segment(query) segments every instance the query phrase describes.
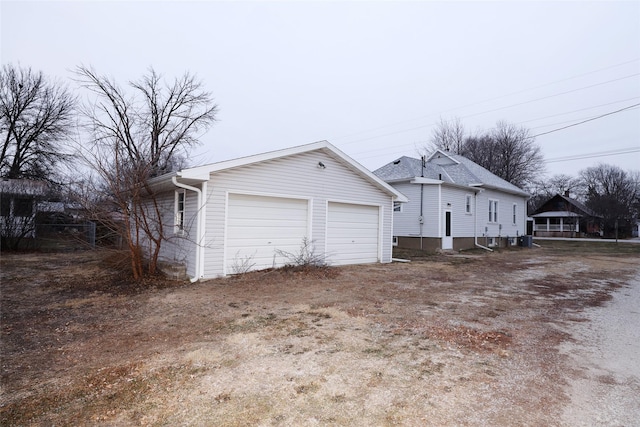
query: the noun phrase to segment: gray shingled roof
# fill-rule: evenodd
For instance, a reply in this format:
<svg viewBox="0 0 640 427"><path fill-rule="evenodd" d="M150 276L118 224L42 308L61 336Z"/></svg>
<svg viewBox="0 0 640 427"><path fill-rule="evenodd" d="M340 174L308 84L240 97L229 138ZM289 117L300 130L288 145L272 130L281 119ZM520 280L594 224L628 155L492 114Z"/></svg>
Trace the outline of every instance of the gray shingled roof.
<svg viewBox="0 0 640 427"><path fill-rule="evenodd" d="M439 180L449 183L466 186L483 186L523 195L528 195L525 191L501 178L463 156L442 152L459 163L442 165L436 164L432 158L428 159L423 170L422 160L404 156L379 168L372 173L387 182L401 181L423 176L427 178Z"/></svg>

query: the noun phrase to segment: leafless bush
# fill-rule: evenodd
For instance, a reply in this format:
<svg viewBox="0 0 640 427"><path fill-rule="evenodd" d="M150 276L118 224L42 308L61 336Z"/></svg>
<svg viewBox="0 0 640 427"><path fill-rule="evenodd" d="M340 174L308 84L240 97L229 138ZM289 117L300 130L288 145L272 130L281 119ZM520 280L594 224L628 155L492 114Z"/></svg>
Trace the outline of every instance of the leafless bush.
<svg viewBox="0 0 640 427"><path fill-rule="evenodd" d="M254 255L248 255L241 257L238 250L233 260L231 267L233 274L243 274L247 273L252 270L256 263L254 261Z"/></svg>
<svg viewBox="0 0 640 427"><path fill-rule="evenodd" d="M285 251L278 249L275 250L276 255L280 256L286 259L285 267L323 267L327 265L325 255L316 253L314 241L304 237L298 251L294 253Z"/></svg>

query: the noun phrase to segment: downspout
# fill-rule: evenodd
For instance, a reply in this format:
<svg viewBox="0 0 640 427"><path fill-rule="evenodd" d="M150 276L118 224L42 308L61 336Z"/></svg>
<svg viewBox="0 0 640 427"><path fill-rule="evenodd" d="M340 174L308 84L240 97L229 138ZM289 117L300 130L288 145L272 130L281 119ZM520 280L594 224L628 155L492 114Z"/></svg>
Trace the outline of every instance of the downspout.
<svg viewBox="0 0 640 427"><path fill-rule="evenodd" d="M202 239L201 233L203 229L201 222L202 221L201 214L202 197L202 193L201 189L181 183L177 181L177 176L172 176L172 183L176 186L183 189L196 192L197 196L196 229L196 234L197 238L196 245L195 268L195 276L190 279L191 284L197 282L201 275L201 262L200 257L201 249L200 247Z"/></svg>
<svg viewBox="0 0 640 427"><path fill-rule="evenodd" d="M424 223L423 210L423 185L425 184L420 183L421 187L420 208L419 225L420 229L420 250L423 250L423 227Z"/></svg>
<svg viewBox="0 0 640 427"><path fill-rule="evenodd" d="M420 250L423 250L423 227L424 223L423 208L423 188L424 184L422 183L421 182L420 207L419 225L420 229ZM425 156L422 156L421 177L424 178L425 158Z"/></svg>
<svg viewBox="0 0 640 427"><path fill-rule="evenodd" d="M478 216L477 200L477 196L478 192L474 192L474 213L475 217L474 224L474 242L475 246L488 251L493 252L493 250L487 247L483 246L479 244L477 238L478 238L477 233L477 221L479 214Z"/></svg>
<svg viewBox="0 0 640 427"><path fill-rule="evenodd" d="M438 207L437 211L438 219L438 232L437 236L439 237L440 241L440 247L441 249L443 244L442 221L443 210L442 207L442 182L440 178L440 182L438 185Z"/></svg>

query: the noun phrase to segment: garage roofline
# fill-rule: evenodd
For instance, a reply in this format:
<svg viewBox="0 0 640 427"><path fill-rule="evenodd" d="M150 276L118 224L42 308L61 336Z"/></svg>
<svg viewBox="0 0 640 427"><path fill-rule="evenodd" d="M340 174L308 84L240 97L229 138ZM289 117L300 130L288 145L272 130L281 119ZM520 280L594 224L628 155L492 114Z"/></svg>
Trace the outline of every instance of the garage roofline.
<svg viewBox="0 0 640 427"><path fill-rule="evenodd" d="M343 152L327 141L323 140L317 142L269 152L214 163L190 168L186 168L180 171L164 175L159 177L154 180L159 184L169 181L169 183L174 175L181 178L183 182L194 184L209 181L211 173L227 170L233 168L266 161L288 156L315 151L324 151L340 160L351 169L373 183L379 188L388 193L394 196L395 201L404 202L408 202L408 198L368 170Z"/></svg>

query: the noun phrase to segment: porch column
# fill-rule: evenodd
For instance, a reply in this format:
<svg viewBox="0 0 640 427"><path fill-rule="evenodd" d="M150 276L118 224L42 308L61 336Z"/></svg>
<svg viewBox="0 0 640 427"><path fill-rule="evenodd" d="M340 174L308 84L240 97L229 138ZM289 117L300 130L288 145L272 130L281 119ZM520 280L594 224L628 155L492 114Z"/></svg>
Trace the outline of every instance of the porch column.
<svg viewBox="0 0 640 427"><path fill-rule="evenodd" d="M546 231L548 232L550 228L550 218L547 218L546 221Z"/></svg>
<svg viewBox="0 0 640 427"><path fill-rule="evenodd" d="M560 232L562 233L564 231L563 226L563 219L561 216L560 221Z"/></svg>

